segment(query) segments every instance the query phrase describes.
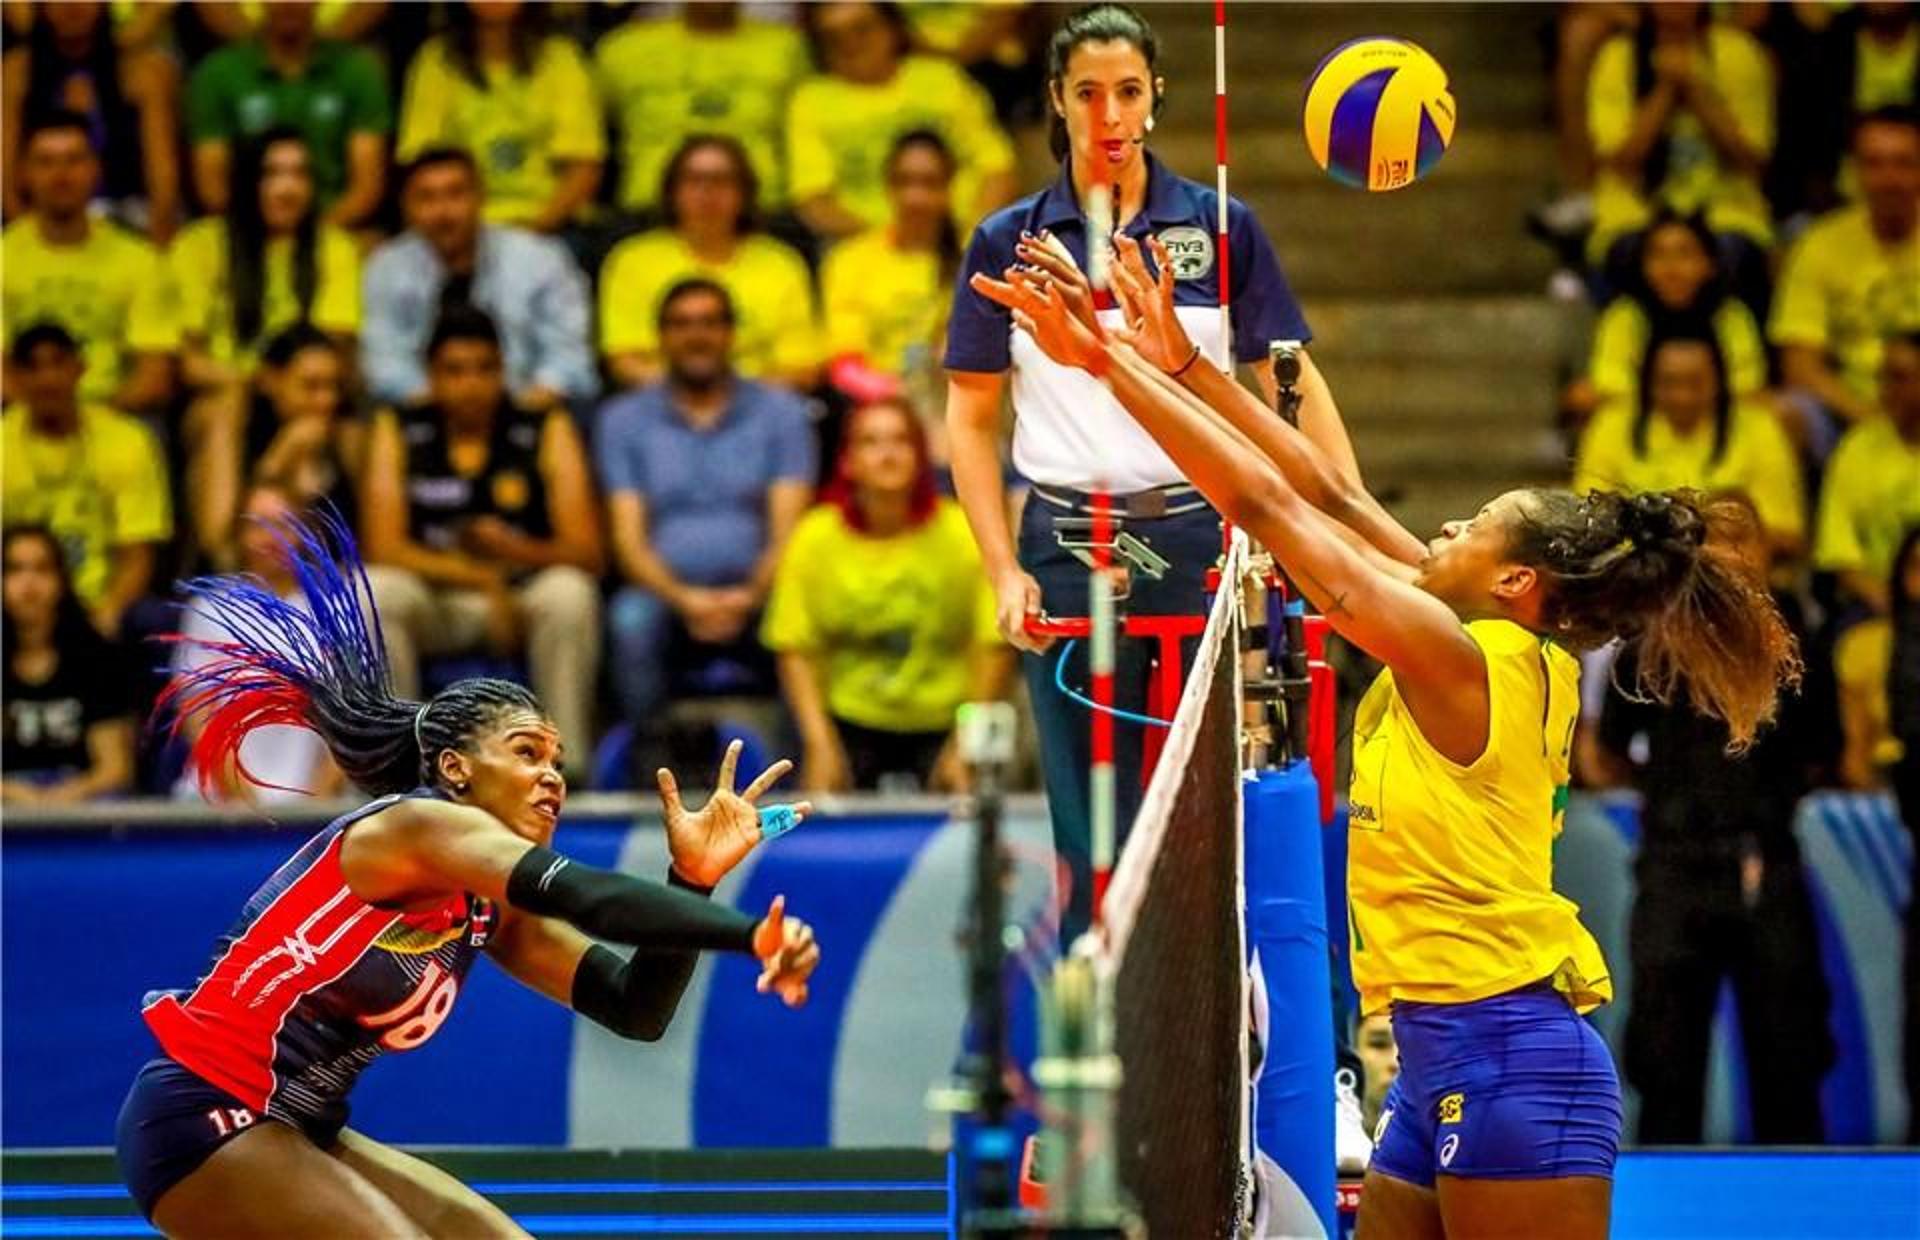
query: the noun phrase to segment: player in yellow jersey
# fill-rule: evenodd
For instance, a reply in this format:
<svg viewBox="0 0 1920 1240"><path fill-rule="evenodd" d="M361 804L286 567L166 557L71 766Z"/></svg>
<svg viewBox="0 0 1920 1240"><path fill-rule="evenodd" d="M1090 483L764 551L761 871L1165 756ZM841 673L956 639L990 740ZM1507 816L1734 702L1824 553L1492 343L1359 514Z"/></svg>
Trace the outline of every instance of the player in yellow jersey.
<svg viewBox="0 0 1920 1240"><path fill-rule="evenodd" d="M1004 305L1052 359L1097 376L1220 511L1270 548L1338 632L1388 665L1360 705L1355 726L1349 870L1356 977L1365 1013L1390 1011L1403 1068L1388 1097L1361 1202L1362 1240L1450 1237L1605 1238L1621 1120L1618 1081L1606 1045L1581 1015L1612 995L1605 962L1570 903L1551 889L1551 847L1563 806L1579 675L1573 653L1621 636L1637 642L1641 688L1662 698L1684 687L1699 709L1724 720L1739 746L1773 715L1778 686L1798 676L1793 640L1731 536L1745 509L1687 492L1632 494L1508 491L1422 546L1266 406L1212 366L1202 366L1172 310L1170 275L1151 277L1136 244L1122 237L1112 279L1130 325L1102 339L1092 324L1088 291L1076 272L1034 253L1003 282L976 275L973 287Z"/></svg>

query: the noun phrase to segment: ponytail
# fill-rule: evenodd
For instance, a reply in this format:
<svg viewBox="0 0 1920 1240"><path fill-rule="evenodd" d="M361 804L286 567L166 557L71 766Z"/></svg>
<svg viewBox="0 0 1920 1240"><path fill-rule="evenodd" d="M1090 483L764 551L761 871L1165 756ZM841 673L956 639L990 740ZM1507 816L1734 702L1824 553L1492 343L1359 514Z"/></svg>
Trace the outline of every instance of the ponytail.
<svg viewBox="0 0 1920 1240"><path fill-rule="evenodd" d="M1537 492L1517 528L1514 557L1539 571L1548 589L1542 619L1546 635L1574 649L1590 649L1616 637L1637 645L1637 693L1661 702L1672 701L1683 688L1696 709L1729 725L1731 751L1744 750L1776 713L1779 688L1797 688L1802 668L1796 641L1745 550L1761 535L1750 505L1737 498L1708 499L1696 491L1635 494Z"/></svg>
<svg viewBox="0 0 1920 1240"><path fill-rule="evenodd" d="M371 589L352 536L338 515L329 511L275 525L283 554L305 601L304 607L280 598L255 576L201 577L186 583L194 611L225 636L201 639L173 633L163 640L191 645L213 656L202 666L175 676L161 696L161 706L172 706L175 731L194 718L202 723L189 755L203 792L211 794L229 772L261 788L280 788L250 773L240 756L242 741L256 728L274 725L305 726L320 736L343 773L362 790L379 796L437 782L436 760L443 749L463 747L503 709L541 709L527 688L504 680L474 679L458 682L426 704L396 697Z"/></svg>

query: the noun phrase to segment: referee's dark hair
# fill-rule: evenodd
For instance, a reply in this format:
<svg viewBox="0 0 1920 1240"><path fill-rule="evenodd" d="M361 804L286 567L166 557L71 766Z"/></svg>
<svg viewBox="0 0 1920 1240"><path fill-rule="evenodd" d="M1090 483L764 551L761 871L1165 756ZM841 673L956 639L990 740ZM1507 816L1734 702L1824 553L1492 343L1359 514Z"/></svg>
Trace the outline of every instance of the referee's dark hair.
<svg viewBox="0 0 1920 1240"><path fill-rule="evenodd" d="M1133 7L1118 3L1096 3L1082 6L1067 16L1049 41L1046 59L1046 81L1048 90L1049 146L1055 159L1064 159L1070 150L1065 121L1051 105L1053 92L1057 87L1064 91L1064 75L1073 51L1088 42L1125 42L1135 47L1145 60L1153 99L1153 115L1158 116L1163 100L1157 86L1159 40L1151 25Z"/></svg>

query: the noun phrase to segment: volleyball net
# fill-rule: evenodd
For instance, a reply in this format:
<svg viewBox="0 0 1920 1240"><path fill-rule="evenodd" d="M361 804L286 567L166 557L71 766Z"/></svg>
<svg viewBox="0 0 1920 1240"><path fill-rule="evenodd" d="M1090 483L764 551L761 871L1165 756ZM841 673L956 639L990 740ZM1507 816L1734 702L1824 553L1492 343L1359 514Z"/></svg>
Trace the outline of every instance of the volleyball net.
<svg viewBox="0 0 1920 1240"><path fill-rule="evenodd" d="M1106 931L1101 950L1114 1016L1114 1044L1123 1072L1116 1101L1114 1135L1119 1177L1151 1235L1229 1236L1238 1234L1248 1178L1247 1081L1248 978L1243 936L1240 774L1240 611L1235 587L1244 561L1244 541L1236 539L1175 718L1113 875L1102 912Z"/></svg>
<svg viewBox="0 0 1920 1240"><path fill-rule="evenodd" d="M1243 739L1249 704L1277 691L1270 648L1249 680L1246 606L1278 583L1267 564L1250 568L1245 537L1235 533L1217 575L1217 590L1158 760L1105 891L1096 927L1057 974L1050 1055L1078 1060L1078 1069L1049 1062L1046 1080L1074 1083L1050 1096L1065 1163L1052 1161L1065 1197L1048 1194L1056 1224L1131 1218L1155 1236L1323 1235L1332 1233L1332 1032L1317 784L1304 759L1249 771ZM1098 978L1092 1028L1072 1029L1072 969L1088 961ZM1096 1234L1139 1234L1110 1226Z"/></svg>

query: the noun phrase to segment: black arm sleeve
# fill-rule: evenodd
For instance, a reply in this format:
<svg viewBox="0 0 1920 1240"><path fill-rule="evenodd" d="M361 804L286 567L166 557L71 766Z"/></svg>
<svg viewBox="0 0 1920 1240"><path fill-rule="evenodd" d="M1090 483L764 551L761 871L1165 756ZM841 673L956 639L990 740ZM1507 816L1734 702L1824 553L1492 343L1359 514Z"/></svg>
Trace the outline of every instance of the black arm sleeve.
<svg viewBox="0 0 1920 1240"><path fill-rule="evenodd" d="M630 960L623 960L617 953L595 943L580 961L573 982L570 1005L574 1010L624 1038L656 1042L668 1028L699 958L696 951L651 952L637 951ZM667 881L672 886L706 897L711 891L688 882L670 869Z"/></svg>
<svg viewBox="0 0 1920 1240"><path fill-rule="evenodd" d="M593 937L657 951L695 951L706 949L751 952L756 919L730 908L713 904L693 894L637 878L576 863L547 847L535 846L521 859L508 879L507 902L516 909L564 920Z"/></svg>

